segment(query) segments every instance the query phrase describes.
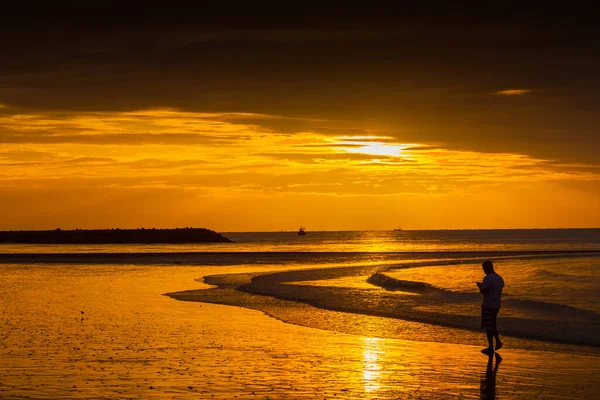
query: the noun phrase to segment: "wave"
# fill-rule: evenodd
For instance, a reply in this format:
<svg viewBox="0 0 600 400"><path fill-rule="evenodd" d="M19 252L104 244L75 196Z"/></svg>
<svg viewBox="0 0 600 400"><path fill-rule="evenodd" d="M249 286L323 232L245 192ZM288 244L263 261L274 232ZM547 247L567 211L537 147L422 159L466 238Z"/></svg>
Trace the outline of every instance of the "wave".
<svg viewBox="0 0 600 400"><path fill-rule="evenodd" d="M183 300L190 300L193 293L194 300L244 306L264 310L265 297L305 304L324 310L409 321L456 329L466 332L479 330L479 310L480 294L455 292L434 287L426 283L399 280L387 276L381 266L365 266L296 270L263 274L222 275L205 277L204 281L221 289L229 289L218 292L207 290L167 294L172 297ZM504 302L499 319L499 326L502 334L519 338L556 343L583 345L596 347L600 345L600 339L597 334L600 327L600 316L595 312L564 305L508 297ZM374 286L368 289L301 284L296 283L317 280L326 280L352 276L368 276L367 282ZM315 326L309 310L295 320L307 326ZM443 340L433 337L429 340Z"/></svg>
<svg viewBox="0 0 600 400"><path fill-rule="evenodd" d="M600 315L593 311L567 305L528 299L523 299L505 296L502 303L505 310L515 311L519 311L524 314L529 313L532 317L539 315L546 319L557 319L564 320L565 318L586 320L599 322ZM418 282L401 280L388 276L383 273L375 273L368 278L367 282L378 286L388 290L397 290L415 293L432 297L436 297L438 302L455 302L453 303L465 302L478 303L481 298L480 293L473 293L457 292L439 288L424 282ZM568 275L551 273L554 275Z"/></svg>
<svg viewBox="0 0 600 400"><path fill-rule="evenodd" d="M586 283L590 282L590 277L583 275L576 275L564 273L561 273L544 269L542 269L535 272L534 277L544 279L551 278L576 283Z"/></svg>

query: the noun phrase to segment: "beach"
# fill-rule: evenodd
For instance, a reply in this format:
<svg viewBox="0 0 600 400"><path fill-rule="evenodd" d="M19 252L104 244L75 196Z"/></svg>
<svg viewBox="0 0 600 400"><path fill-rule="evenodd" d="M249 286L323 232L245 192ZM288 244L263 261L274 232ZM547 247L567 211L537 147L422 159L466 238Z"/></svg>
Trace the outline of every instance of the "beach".
<svg viewBox="0 0 600 400"><path fill-rule="evenodd" d="M600 31L591 11L535 4L483 3L473 6L411 2L378 6L368 2L304 7L303 3L201 2L183 7L147 2L141 7L119 2L113 10L108 2L30 3L3 2L0 74L0 399L600 399L600 112Z"/></svg>
<svg viewBox="0 0 600 400"><path fill-rule="evenodd" d="M309 304L240 292L231 287L219 289L204 282L203 276L234 277L267 275L290 270L319 272L323 264L252 264L226 266L174 265L20 263L0 265L2 308L0 363L0 398L355 398L592 398L598 391L598 353L595 347L559 344L507 337L499 365L479 352L484 344L484 334L430 324L317 308ZM197 296L212 290L234 291L246 299L229 299L232 303L252 299L254 309L208 303ZM353 286L349 281L333 281L332 285ZM212 302L225 302L225 296L217 293ZM335 264L334 270L348 268Z"/></svg>

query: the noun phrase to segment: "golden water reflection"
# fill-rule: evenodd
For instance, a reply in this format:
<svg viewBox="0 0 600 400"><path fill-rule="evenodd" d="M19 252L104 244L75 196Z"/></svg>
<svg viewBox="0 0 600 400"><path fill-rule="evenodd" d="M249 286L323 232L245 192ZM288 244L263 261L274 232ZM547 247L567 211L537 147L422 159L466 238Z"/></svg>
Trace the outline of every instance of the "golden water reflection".
<svg viewBox="0 0 600 400"><path fill-rule="evenodd" d="M381 370L382 368L378 361L383 350L380 344L380 338L373 338L367 337L364 338L363 359L363 385L366 392L370 393L381 389L380 378L381 380Z"/></svg>

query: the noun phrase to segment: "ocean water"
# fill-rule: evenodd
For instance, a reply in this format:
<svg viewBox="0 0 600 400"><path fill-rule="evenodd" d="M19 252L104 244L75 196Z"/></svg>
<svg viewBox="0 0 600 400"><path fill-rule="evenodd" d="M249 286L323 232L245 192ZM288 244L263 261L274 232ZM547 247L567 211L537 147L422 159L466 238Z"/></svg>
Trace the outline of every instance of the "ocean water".
<svg viewBox="0 0 600 400"><path fill-rule="evenodd" d="M600 313L599 276L600 264L598 256L590 254L552 257L501 258L496 261L495 269L505 280L507 285L503 293L504 300L519 299L529 300L532 307L534 302L560 304ZM483 276L482 269L479 263L467 263L389 270L386 275L400 280L422 282L430 284L435 287L458 293L468 293L473 292L475 281L481 281Z"/></svg>
<svg viewBox="0 0 600 400"><path fill-rule="evenodd" d="M478 327L480 296L473 282L483 278L480 263L487 258L493 260L506 282L504 302L498 321L507 349L549 351L567 357L600 356L600 303L598 294L600 265L600 229L576 230L344 232L310 232L304 238L289 232L265 233L226 233L236 243L212 245L0 245L0 397L81 398L102 396L147 398L151 396L168 398L218 390L226 397L233 384L244 394L247 374L254 373L253 360L263 353L260 343L295 342L293 337L279 338L277 329L247 338L227 318L228 307L216 316L196 302L224 304L259 310L284 322L328 332L340 332L366 338L394 338L422 342L483 346L485 341ZM229 358L220 358L228 332L236 332L240 340L231 346ZM240 350L249 339L252 346ZM240 364L240 357L252 357ZM240 323L252 325L251 319Z"/></svg>
<svg viewBox="0 0 600 400"><path fill-rule="evenodd" d="M525 340L597 347L600 343L600 300L598 295L600 263L600 229L559 229L551 230L384 231L350 232L308 232L308 236L298 236L294 232L224 233L236 243L191 245L0 245L0 269L8 274L19 266L18 288L31 291L29 285L45 266L63 263L56 271L68 275L82 271L102 271L117 276L127 270L129 274L142 273L153 265L174 266L218 266L237 269L251 268L253 272L233 274L214 269L212 274L196 276L214 287L185 295L189 282L182 281L179 290L165 288L164 292L180 293L175 298L248 307L263 310L285 321L302 325L361 334L362 326L350 328L316 322L311 313L291 314L291 303L301 303L318 309L427 325L435 328L415 328L413 337L417 340L464 343L472 332L478 332L480 296L473 282L482 280L481 261L492 259L506 282L504 303L500 316L502 334ZM0 286L0 299L5 305L17 298L7 274ZM288 307L273 307L266 311L265 299L269 297L287 301ZM397 336L393 329L386 329L382 336ZM449 337L444 330L452 328L460 332ZM405 329L400 336L411 339L410 329Z"/></svg>
<svg viewBox="0 0 600 400"><path fill-rule="evenodd" d="M236 243L168 245L50 245L0 244L0 253L87 253L114 252L118 253L155 252L327 252L434 252L461 251L465 252L482 251L551 251L600 250L600 229L543 229L525 230L449 230L427 231L340 231L310 232L305 236L299 236L294 232L222 232L226 236Z"/></svg>

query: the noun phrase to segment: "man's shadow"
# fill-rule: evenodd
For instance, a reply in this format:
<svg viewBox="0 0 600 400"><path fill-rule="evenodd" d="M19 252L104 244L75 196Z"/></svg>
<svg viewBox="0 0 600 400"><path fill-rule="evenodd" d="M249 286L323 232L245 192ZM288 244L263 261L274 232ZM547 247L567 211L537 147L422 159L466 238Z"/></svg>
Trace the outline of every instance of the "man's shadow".
<svg viewBox="0 0 600 400"><path fill-rule="evenodd" d="M496 377L499 366L502 361L502 357L497 353L495 353L496 362L494 366L494 354L490 355L489 357L485 374L482 375L480 385L480 399L491 400L496 400Z"/></svg>

